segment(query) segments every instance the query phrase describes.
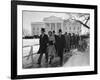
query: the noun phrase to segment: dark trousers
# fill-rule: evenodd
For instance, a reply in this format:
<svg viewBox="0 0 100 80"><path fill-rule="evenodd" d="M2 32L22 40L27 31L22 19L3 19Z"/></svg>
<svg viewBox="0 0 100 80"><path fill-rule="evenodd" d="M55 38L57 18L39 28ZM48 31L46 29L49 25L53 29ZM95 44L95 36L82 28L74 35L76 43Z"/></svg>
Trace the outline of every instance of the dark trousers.
<svg viewBox="0 0 100 80"><path fill-rule="evenodd" d="M45 54L46 62L48 62L48 53L42 53L44 52L40 53L39 60L38 58L38 63L41 64L41 62L43 54Z"/></svg>
<svg viewBox="0 0 100 80"><path fill-rule="evenodd" d="M56 56L58 56L57 49L57 45L55 43L54 47L55 45L56 54L55 52Z"/></svg>
<svg viewBox="0 0 100 80"><path fill-rule="evenodd" d="M59 49L58 51L58 55L60 58L60 66L64 65L63 64L63 49Z"/></svg>

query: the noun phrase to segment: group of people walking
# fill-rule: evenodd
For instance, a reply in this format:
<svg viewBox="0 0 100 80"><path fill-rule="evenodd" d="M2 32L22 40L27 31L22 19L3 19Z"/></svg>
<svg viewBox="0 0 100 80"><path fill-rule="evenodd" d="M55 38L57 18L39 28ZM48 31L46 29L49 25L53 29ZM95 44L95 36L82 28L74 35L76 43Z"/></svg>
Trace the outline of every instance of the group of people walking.
<svg viewBox="0 0 100 80"><path fill-rule="evenodd" d="M72 49L80 47L79 46L79 41L81 40L81 36L80 38L79 34L77 34L71 33L73 34L69 33L66 32L64 35L65 35L66 47L66 51L70 51Z"/></svg>
<svg viewBox="0 0 100 80"><path fill-rule="evenodd" d="M47 34L45 34L45 29L43 28L41 29L40 42L39 40L40 47L38 53L40 54L38 60L38 64L41 65L41 62L43 54L45 54L45 60L46 58L45 62L49 64L51 64L53 60L55 57L56 56L58 56L60 58L60 62L59 62L61 67L62 65L63 67L63 56L65 50L65 52L70 51L70 49L78 47L79 35L71 34L69 33L68 35L67 31L63 36L62 31L63 30L59 29L58 34L57 36L55 33L55 31L49 31L47 36Z"/></svg>

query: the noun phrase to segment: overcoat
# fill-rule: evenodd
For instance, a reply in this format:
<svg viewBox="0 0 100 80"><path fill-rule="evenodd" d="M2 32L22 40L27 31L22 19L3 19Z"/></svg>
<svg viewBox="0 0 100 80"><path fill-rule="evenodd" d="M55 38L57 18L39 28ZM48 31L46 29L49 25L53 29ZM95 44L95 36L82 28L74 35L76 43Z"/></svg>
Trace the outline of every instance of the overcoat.
<svg viewBox="0 0 100 80"><path fill-rule="evenodd" d="M66 43L65 45L66 41L65 43L65 39L64 35L61 35L61 37L58 37L57 40L57 46L58 54L59 56L63 54L62 53L58 53L61 52L64 50Z"/></svg>
<svg viewBox="0 0 100 80"><path fill-rule="evenodd" d="M38 53L46 53L47 51L48 38L48 37L45 33L44 36L40 35L39 45L40 43L40 45Z"/></svg>

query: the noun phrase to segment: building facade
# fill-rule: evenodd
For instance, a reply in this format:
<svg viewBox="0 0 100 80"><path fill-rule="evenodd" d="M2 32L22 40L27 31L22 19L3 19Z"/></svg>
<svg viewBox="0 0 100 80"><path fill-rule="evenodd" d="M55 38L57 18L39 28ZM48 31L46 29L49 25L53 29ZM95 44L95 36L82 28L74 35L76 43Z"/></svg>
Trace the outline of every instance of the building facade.
<svg viewBox="0 0 100 80"><path fill-rule="evenodd" d="M70 33L81 34L81 30L82 32L81 27L82 25L78 22L74 20L68 19L69 20L64 20L64 32Z"/></svg>
<svg viewBox="0 0 100 80"><path fill-rule="evenodd" d="M47 17L43 19L43 22L32 22L31 24L31 28L32 32L31 30L32 35L40 35L41 33L41 28L45 28L46 33L47 35L48 31L55 31L56 34L58 34L59 29L61 29L63 34L66 33L64 32L71 33L80 34L81 32L81 24L80 23L75 21L76 20L69 20L71 19L65 20L62 19L62 18L54 16L49 16L51 17Z"/></svg>
<svg viewBox="0 0 100 80"><path fill-rule="evenodd" d="M57 34L59 29L62 29L63 32L63 26L64 28L63 23L63 19L61 19L60 17L52 16L51 16L43 19L45 25L46 33L48 33L48 31L55 31L56 35Z"/></svg>
<svg viewBox="0 0 100 80"><path fill-rule="evenodd" d="M31 35L40 35L41 33L41 28L46 28L43 26L45 26L43 22L35 22L31 23Z"/></svg>

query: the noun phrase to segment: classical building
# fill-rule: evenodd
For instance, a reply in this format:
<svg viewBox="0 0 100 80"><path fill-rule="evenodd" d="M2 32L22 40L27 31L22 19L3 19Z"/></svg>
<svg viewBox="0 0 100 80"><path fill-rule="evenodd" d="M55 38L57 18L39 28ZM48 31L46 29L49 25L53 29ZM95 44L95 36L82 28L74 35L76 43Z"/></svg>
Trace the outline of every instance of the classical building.
<svg viewBox="0 0 100 80"><path fill-rule="evenodd" d="M63 23L63 19L61 19L60 17L52 16L51 16L43 19L45 25L46 33L49 31L55 31L56 35L57 34L59 29L62 29L62 32L64 28Z"/></svg>
<svg viewBox="0 0 100 80"><path fill-rule="evenodd" d="M70 33L81 34L81 27L82 25L78 22L76 20L66 19L68 20L64 20L64 32Z"/></svg>
<svg viewBox="0 0 100 80"><path fill-rule="evenodd" d="M56 34L58 34L58 30L61 29L62 29L63 35L65 32L70 33L80 34L81 32L81 24L78 22L74 20L66 19L68 20L63 20L62 18L54 16L49 16L51 17L47 17L43 19L43 22L32 22L31 25L32 35L40 35L41 31L41 28L45 28L46 33L47 35L48 31L55 31Z"/></svg>
<svg viewBox="0 0 100 80"><path fill-rule="evenodd" d="M31 34L34 35L40 35L41 33L41 28L46 28L43 26L45 26L43 22L32 22L31 25Z"/></svg>

